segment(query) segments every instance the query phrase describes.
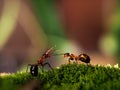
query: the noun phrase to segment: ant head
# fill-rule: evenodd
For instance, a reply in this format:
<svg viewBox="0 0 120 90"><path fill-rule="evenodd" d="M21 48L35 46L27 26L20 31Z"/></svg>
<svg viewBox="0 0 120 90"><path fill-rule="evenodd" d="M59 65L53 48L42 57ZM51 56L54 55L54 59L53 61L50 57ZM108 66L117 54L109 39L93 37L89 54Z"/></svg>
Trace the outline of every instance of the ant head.
<svg viewBox="0 0 120 90"><path fill-rule="evenodd" d="M70 53L66 53L65 52L64 57L66 57L70 56Z"/></svg>

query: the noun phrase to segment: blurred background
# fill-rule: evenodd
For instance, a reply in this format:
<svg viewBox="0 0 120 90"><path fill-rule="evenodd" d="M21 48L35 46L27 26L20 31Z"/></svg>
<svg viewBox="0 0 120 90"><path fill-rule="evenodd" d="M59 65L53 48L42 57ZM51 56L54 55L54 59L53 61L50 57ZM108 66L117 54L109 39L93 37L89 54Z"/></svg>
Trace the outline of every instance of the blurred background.
<svg viewBox="0 0 120 90"><path fill-rule="evenodd" d="M56 45L55 49L60 51L55 53L69 52L78 55L81 53L87 53L91 58L91 64L94 65L99 64L104 65L109 64L113 65L120 62L120 0L65 0L0 0L0 72L15 72L20 69L24 66L26 67L28 63L35 63L41 55L43 53L49 48ZM50 62L53 67L59 66L68 62L61 56L54 58L50 58L52 59L47 61Z"/></svg>

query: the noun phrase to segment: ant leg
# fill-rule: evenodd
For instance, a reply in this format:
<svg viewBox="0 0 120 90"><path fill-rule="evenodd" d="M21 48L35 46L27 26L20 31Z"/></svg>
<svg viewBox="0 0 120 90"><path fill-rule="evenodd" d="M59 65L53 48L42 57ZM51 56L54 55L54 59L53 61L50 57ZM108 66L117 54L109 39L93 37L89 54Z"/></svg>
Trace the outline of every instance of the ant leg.
<svg viewBox="0 0 120 90"><path fill-rule="evenodd" d="M68 63L70 64L70 59L68 59Z"/></svg>
<svg viewBox="0 0 120 90"><path fill-rule="evenodd" d="M52 69L53 69L49 63L47 62L43 64L43 66L47 65Z"/></svg>
<svg viewBox="0 0 120 90"><path fill-rule="evenodd" d="M42 74L44 72L44 68L45 64L41 64L42 68Z"/></svg>
<svg viewBox="0 0 120 90"><path fill-rule="evenodd" d="M78 60L75 60L75 63L78 64Z"/></svg>

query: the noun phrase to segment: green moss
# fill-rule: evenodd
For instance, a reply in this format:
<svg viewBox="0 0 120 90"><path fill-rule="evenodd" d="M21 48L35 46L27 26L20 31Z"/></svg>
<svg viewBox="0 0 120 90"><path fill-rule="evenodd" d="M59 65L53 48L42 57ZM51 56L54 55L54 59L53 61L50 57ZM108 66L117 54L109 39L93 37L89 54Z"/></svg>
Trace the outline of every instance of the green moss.
<svg viewBox="0 0 120 90"><path fill-rule="evenodd" d="M62 65L59 69L55 69L52 71L46 71L43 73L39 73L38 77L34 77L29 74L31 73L20 73L12 74L8 76L6 76L0 77L0 90L13 90L14 88L18 88L25 85L27 83L32 80L37 80L43 83L41 84L43 85L37 85L42 87L39 88L42 88L44 90L64 90L84 90L120 90L120 69L118 68L100 66L84 65L71 64L69 65ZM6 87L6 86L10 86L11 87Z"/></svg>

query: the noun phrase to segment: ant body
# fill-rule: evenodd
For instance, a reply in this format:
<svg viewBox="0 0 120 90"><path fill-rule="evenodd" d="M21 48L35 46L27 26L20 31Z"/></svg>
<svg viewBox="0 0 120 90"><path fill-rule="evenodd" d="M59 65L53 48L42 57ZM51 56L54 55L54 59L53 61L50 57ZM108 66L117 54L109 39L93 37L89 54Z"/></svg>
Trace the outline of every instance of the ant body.
<svg viewBox="0 0 120 90"><path fill-rule="evenodd" d="M42 66L42 72L45 65L47 65L52 69L51 65L47 62L45 64L44 61L48 58L50 58L53 53L53 46L52 48L48 49L39 59L36 64L28 64L27 67L26 73L28 69L28 66L32 66L30 67L30 71L31 75L36 76L38 75L38 67L41 66Z"/></svg>
<svg viewBox="0 0 120 90"><path fill-rule="evenodd" d="M75 61L77 64L78 56L74 55L75 54L65 53L64 56L66 58L68 58L68 61L70 65L70 61Z"/></svg>
<svg viewBox="0 0 120 90"><path fill-rule="evenodd" d="M68 61L70 65L70 61L73 60L76 62L74 63L78 63L78 59L79 60L87 64L90 63L90 58L87 54L83 54L85 53L79 55L79 56L73 54L67 53L66 54L65 52L64 57L68 57Z"/></svg>

